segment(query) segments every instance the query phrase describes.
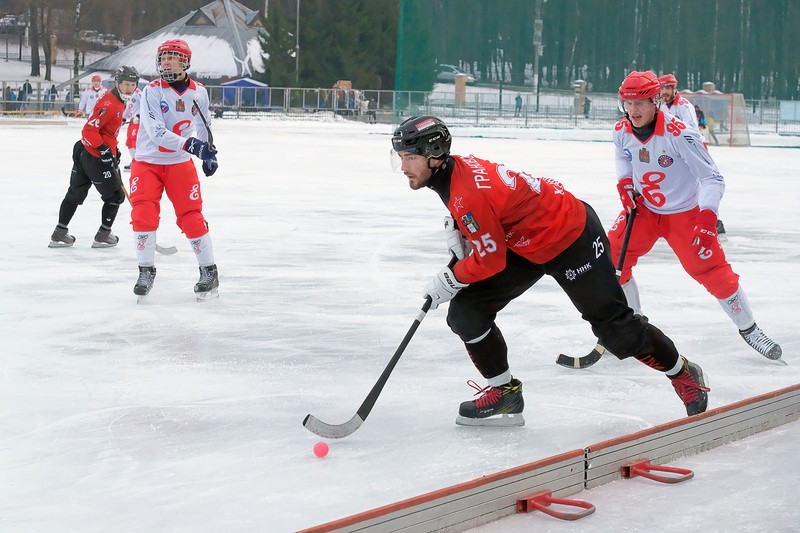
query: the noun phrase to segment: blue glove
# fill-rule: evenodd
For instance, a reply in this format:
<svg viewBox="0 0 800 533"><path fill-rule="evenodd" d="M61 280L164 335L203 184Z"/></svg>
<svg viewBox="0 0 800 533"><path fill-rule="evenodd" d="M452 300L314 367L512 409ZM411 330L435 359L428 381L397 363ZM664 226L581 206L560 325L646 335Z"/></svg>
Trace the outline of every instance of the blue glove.
<svg viewBox="0 0 800 533"><path fill-rule="evenodd" d="M210 158L204 160L202 164L202 168L204 175L208 177L214 174L218 168L218 162L215 154L212 154Z"/></svg>
<svg viewBox="0 0 800 533"><path fill-rule="evenodd" d="M216 157L216 153L207 142L198 139L194 137L189 137L184 145L183 149L189 153L197 157L203 161L202 169L206 177L214 174L219 166Z"/></svg>
<svg viewBox="0 0 800 533"><path fill-rule="evenodd" d="M194 137L189 137L186 141L183 147L183 150L197 157L205 162L207 160L212 158L217 152L211 148L209 144Z"/></svg>

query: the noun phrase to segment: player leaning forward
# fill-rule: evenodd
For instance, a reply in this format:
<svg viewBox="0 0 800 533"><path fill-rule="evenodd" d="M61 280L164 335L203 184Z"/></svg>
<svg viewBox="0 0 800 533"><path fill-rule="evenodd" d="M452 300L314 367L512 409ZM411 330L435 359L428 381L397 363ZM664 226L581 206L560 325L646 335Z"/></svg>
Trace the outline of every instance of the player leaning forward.
<svg viewBox="0 0 800 533"><path fill-rule="evenodd" d="M612 265L607 237L594 209L565 190L561 184L549 178L535 178L483 159L450 155L451 135L443 122L433 117L410 117L399 126L392 137L393 149L399 155L401 168L413 190L428 187L437 193L458 225L446 224L450 248L460 260L451 268L443 267L426 289L433 307L450 300L446 322L462 340L473 363L489 384L484 388L474 385L481 395L478 399L460 404L458 425L524 425L522 385L510 372L506 343L495 321L496 314L547 274L555 279L596 334L620 358L632 357L667 375L690 416L706 411L708 397L701 369L678 354L673 342L656 327L635 316L628 306Z"/></svg>
<svg viewBox="0 0 800 533"><path fill-rule="evenodd" d="M205 176L211 176L217 169L216 151L208 142L208 133L198 114L202 113L209 121L209 101L206 89L188 76L187 71L190 65L191 51L183 40L168 40L158 47L156 62L161 78L152 82L144 88L140 105L140 125L136 148L136 157L131 166L130 187L132 207L132 219L139 269L139 277L134 288L134 294L145 295L151 290L156 273L155 262L156 231L159 225L160 201L164 190L173 205L179 227L189 240L199 265L200 279L193 289L200 300L217 295L218 278L208 226L202 212L202 198L198 176L190 155L194 155L203 161L202 168Z"/></svg>
<svg viewBox="0 0 800 533"><path fill-rule="evenodd" d="M135 68L127 66L120 66L115 73L115 87L106 93L93 105L91 114L82 129L81 138L73 147L72 158L73 165L71 170L69 186L60 206L57 225L52 234L49 248L71 247L77 239L68 232L68 227L79 206L83 204L92 185L97 189L103 202L101 210L101 224L94 238L93 248L115 247L119 239L111 230L118 213L119 207L125 200L118 169L119 153L117 137L122 124L124 104L134 92L139 76Z"/></svg>
<svg viewBox="0 0 800 533"><path fill-rule="evenodd" d="M641 313L639 292L631 272L639 258L649 252L659 238L663 237L675 253L686 272L716 298L747 344L769 359L781 359L782 349L757 326L745 294L739 283L739 276L732 269L717 238L717 215L725 187L724 179L704 145L699 131L659 109L660 82L654 73L633 71L625 79L619 89L620 109L626 116L615 125L613 134L618 188L624 209L609 232L612 260L618 261L626 228L625 213L636 207L637 215L633 226L620 280L629 304L637 314Z"/></svg>

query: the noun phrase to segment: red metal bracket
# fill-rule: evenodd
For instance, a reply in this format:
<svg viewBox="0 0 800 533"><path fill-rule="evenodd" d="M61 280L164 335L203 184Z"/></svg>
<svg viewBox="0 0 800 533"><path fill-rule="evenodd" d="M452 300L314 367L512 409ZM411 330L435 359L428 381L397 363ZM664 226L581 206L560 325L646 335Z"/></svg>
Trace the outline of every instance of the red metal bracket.
<svg viewBox="0 0 800 533"><path fill-rule="evenodd" d="M652 465L647 459L621 466L621 473L624 478L631 478L636 476L640 476L660 482L673 484L691 479L694 475L693 471L681 468L658 465ZM666 476L651 473L651 471L665 472L679 475L676 476Z"/></svg>
<svg viewBox="0 0 800 533"><path fill-rule="evenodd" d="M516 507L516 513L525 513L538 510L556 518L564 520L576 520L589 515L595 512L595 506L588 502L577 500L554 498L552 496L552 491L547 490L543 490L517 500ZM585 510L574 513L558 511L549 507L551 504L555 504L565 506L578 507Z"/></svg>

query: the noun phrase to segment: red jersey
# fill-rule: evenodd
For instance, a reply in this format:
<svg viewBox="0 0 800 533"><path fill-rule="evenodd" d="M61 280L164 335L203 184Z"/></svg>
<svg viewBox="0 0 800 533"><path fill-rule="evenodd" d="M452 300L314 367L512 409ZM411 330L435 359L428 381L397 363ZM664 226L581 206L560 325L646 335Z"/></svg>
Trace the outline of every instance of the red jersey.
<svg viewBox="0 0 800 533"><path fill-rule="evenodd" d="M112 148L114 154L117 150L117 137L123 121L124 104L118 96L116 90L107 92L95 105L91 115L83 128L81 141L88 152L96 157L100 156L98 149L100 145L105 144Z"/></svg>
<svg viewBox="0 0 800 533"><path fill-rule="evenodd" d="M455 164L450 181L447 207L457 222L461 231L472 241L473 251L469 257L458 262L454 269L455 276L461 283L473 283L487 278L505 269L507 248L536 264L542 264L552 260L572 244L584 230L586 219L585 205L555 180L512 170L503 165L469 156L451 156Z"/></svg>

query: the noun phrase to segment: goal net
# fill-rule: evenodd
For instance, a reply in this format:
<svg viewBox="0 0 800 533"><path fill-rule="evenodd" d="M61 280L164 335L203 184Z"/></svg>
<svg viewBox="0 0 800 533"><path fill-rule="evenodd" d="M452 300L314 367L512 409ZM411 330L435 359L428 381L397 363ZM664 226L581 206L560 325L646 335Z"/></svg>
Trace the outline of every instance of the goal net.
<svg viewBox="0 0 800 533"><path fill-rule="evenodd" d="M695 93L681 93L681 95L701 109L705 115L707 126L705 134L708 145L745 146L750 146L750 140L746 114L745 100L741 93L715 93L697 92Z"/></svg>

